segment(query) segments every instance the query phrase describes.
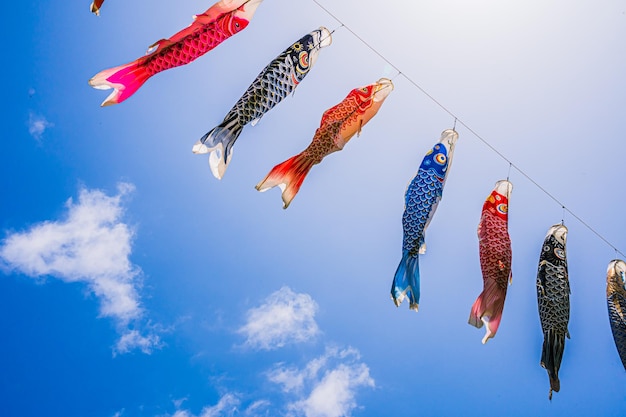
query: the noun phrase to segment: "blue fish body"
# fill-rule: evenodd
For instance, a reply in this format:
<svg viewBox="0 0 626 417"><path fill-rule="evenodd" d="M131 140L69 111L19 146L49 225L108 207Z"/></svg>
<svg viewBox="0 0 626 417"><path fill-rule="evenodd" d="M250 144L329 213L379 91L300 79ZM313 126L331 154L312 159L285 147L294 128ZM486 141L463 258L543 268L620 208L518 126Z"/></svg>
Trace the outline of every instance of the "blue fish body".
<svg viewBox="0 0 626 417"><path fill-rule="evenodd" d="M454 147L459 134L453 130L449 129L443 132L441 138L425 156L416 175L409 185L405 194L405 208L402 219L403 231L403 255L395 274L391 292L392 299L398 307L406 296L409 300L409 309L417 311L420 296L419 279L419 254L425 253L426 248L424 233L432 219L442 195L445 182L451 164Z"/></svg>

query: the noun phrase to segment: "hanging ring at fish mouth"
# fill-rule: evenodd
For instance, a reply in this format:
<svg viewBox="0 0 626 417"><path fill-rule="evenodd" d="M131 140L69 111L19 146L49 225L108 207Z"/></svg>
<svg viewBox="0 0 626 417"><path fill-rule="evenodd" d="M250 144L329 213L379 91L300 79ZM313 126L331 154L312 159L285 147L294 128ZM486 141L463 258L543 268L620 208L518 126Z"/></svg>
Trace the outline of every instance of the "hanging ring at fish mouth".
<svg viewBox="0 0 626 417"><path fill-rule="evenodd" d="M324 26L320 26L318 30L320 35L319 43L318 47L320 48L328 46L332 44L332 35L330 31L325 27Z"/></svg>
<svg viewBox="0 0 626 417"><path fill-rule="evenodd" d="M375 83L374 102L378 102L383 100L394 90L394 86L391 80L387 78L381 78Z"/></svg>

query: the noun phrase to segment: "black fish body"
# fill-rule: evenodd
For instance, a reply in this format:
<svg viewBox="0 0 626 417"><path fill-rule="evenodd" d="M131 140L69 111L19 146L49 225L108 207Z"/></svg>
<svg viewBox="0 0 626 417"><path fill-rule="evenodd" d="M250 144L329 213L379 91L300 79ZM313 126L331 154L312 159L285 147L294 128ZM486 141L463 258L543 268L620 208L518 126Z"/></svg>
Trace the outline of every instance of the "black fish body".
<svg viewBox="0 0 626 417"><path fill-rule="evenodd" d="M565 345L565 337L569 338L568 326L570 311L570 291L566 255L566 243L567 229L564 225L558 224L551 227L544 241L540 256L536 283L539 314L544 338L540 365L547 370L550 381L550 391L549 396L551 400L553 391L557 392L561 389L558 375Z"/></svg>
<svg viewBox="0 0 626 417"><path fill-rule="evenodd" d="M331 44L332 40L330 31L324 27L320 27L304 36L286 49L265 67L227 114L222 123L205 134L192 148L193 153L202 154L209 153L209 165L214 176L220 180L223 176L232 156L232 147L242 131L244 126L248 124L255 125L263 115L273 108L290 94L294 93L295 89L310 71L317 59L320 49Z"/></svg>
<svg viewBox="0 0 626 417"><path fill-rule="evenodd" d="M617 259L610 262L607 271L607 302L609 318L612 332L616 347L624 368L626 369L626 263L622 260Z"/></svg>

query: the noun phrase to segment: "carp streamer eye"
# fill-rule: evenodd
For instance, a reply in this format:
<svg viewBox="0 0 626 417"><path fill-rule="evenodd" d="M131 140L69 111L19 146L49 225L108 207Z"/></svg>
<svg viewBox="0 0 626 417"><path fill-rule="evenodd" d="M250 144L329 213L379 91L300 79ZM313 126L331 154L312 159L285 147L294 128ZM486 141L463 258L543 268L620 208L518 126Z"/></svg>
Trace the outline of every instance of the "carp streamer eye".
<svg viewBox="0 0 626 417"><path fill-rule="evenodd" d="M565 259L565 252L564 250L559 248L555 248L554 252L556 256L560 259Z"/></svg>
<svg viewBox="0 0 626 417"><path fill-rule="evenodd" d="M504 204L499 204L497 207L498 212L502 214L507 214L508 212L508 205L503 203Z"/></svg>
<svg viewBox="0 0 626 417"><path fill-rule="evenodd" d="M244 28L241 23L236 17L232 22L231 31L234 33L238 32Z"/></svg>
<svg viewBox="0 0 626 417"><path fill-rule="evenodd" d="M443 165L445 164L447 159L445 155L441 153L438 153L434 158L435 162L436 162L441 165Z"/></svg>
<svg viewBox="0 0 626 417"><path fill-rule="evenodd" d="M622 280L622 284L626 286L626 276L624 272L622 272L621 271L620 276Z"/></svg>
<svg viewBox="0 0 626 417"><path fill-rule="evenodd" d="M306 51L302 51L299 55L299 62L302 67L306 68L309 66L309 62L308 60L309 56L307 52Z"/></svg>

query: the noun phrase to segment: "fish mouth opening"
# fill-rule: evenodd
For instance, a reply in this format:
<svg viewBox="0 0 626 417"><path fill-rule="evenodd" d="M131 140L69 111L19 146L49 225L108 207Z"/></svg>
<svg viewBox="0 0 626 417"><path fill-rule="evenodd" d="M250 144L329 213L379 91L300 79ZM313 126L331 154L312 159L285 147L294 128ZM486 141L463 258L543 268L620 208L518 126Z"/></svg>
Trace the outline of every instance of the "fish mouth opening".
<svg viewBox="0 0 626 417"><path fill-rule="evenodd" d="M316 43L318 44L320 48L328 46L332 44L332 35L330 31L325 27L324 26L320 26L320 27L317 31L316 29L316 33L319 38Z"/></svg>
<svg viewBox="0 0 626 417"><path fill-rule="evenodd" d="M513 189L513 186L511 182L507 180L501 180L497 182L496 181L495 188L496 192L507 197L508 198Z"/></svg>
<svg viewBox="0 0 626 417"><path fill-rule="evenodd" d="M611 272L613 270L616 274L620 275L622 274L626 274L626 262L620 259L615 259L610 262L607 272Z"/></svg>
<svg viewBox="0 0 626 417"><path fill-rule="evenodd" d="M449 153L450 153L459 137L458 133L455 130L451 129L447 129L443 131L441 135L440 142L441 143L445 146Z"/></svg>
<svg viewBox="0 0 626 417"><path fill-rule="evenodd" d="M383 100L394 90L394 86L391 80L387 78L381 78L375 83L374 102L378 102Z"/></svg>
<svg viewBox="0 0 626 417"><path fill-rule="evenodd" d="M263 0L247 0L241 5L244 6L244 10L249 14L254 13ZM250 19L252 17L250 14Z"/></svg>
<svg viewBox="0 0 626 417"><path fill-rule="evenodd" d="M562 244L565 245L568 231L567 227L563 224L554 224L549 230L547 236L552 235Z"/></svg>

